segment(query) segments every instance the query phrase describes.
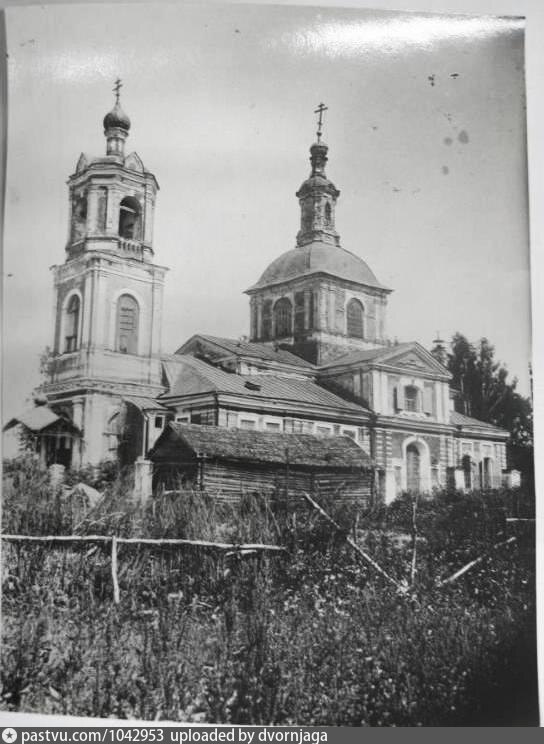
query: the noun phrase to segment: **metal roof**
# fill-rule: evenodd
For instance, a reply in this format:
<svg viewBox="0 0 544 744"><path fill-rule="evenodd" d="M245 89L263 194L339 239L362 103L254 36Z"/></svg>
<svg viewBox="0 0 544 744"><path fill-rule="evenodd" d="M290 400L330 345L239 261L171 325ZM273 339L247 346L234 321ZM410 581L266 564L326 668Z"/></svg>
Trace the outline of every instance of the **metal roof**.
<svg viewBox="0 0 544 744"><path fill-rule="evenodd" d="M352 282L379 289L385 292L392 292L381 284L364 260L355 254L342 248L316 240L303 246L298 246L284 253L273 261L263 273L257 283L250 287L246 292L251 293L261 288L310 275L323 273Z"/></svg>
<svg viewBox="0 0 544 744"><path fill-rule="evenodd" d="M167 410L163 404L157 400L148 397L140 396L123 396L123 400L124 400L133 404L141 411L165 411Z"/></svg>
<svg viewBox="0 0 544 744"><path fill-rule="evenodd" d="M201 334L197 334L179 349L177 353L183 353L183 349L193 340L202 339L222 348L229 353L238 356L250 357L267 361L271 361L287 365L309 368L315 367L311 363L287 350L262 343L232 339Z"/></svg>
<svg viewBox="0 0 544 744"><path fill-rule="evenodd" d="M178 368L179 374L169 393L162 400L172 397L191 395L208 392L222 392L246 397L302 403L337 409L349 410L355 414L370 413L362 406L344 399L309 380L283 377L272 375L241 375L226 372L192 356L179 356L183 361Z"/></svg>
<svg viewBox="0 0 544 744"><path fill-rule="evenodd" d="M490 423L479 420L454 411L450 412L450 420L451 424L472 429L479 429L483 431L487 431L495 435L502 434L505 436L509 436L509 432L506 430L496 426Z"/></svg>

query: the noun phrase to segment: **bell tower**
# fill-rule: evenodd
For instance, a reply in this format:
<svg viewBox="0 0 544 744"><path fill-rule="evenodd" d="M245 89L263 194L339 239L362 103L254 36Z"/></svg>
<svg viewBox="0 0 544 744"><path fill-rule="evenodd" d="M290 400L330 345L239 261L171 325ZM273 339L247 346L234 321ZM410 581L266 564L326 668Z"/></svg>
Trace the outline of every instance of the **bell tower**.
<svg viewBox="0 0 544 744"><path fill-rule="evenodd" d="M72 465L94 464L104 459L115 459L124 440L130 440L124 451L124 459L128 462L145 453L148 447L150 417L163 409L154 399L164 390L161 384L160 343L163 287L166 268L154 263L153 222L158 184L153 174L147 171L137 153L125 154L125 144L132 124L120 104L121 81L117 80L114 89L116 102L103 119L106 153L98 157L80 156L75 171L68 179L69 203L69 224L64 263L53 267L55 296L55 327L48 379L42 390L52 407L70 418L82 434L80 452L73 453ZM132 430L126 428L130 419Z"/></svg>

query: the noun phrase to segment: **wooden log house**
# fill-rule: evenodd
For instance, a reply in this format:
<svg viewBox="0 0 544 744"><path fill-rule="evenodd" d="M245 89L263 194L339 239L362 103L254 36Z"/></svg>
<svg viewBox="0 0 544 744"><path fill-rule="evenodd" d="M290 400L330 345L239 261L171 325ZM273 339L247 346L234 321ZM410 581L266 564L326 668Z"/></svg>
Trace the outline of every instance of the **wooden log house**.
<svg viewBox="0 0 544 744"><path fill-rule="evenodd" d="M369 505L372 496L373 468L371 458L348 436L319 437L315 435L242 430L200 425L170 423L158 440L148 456L153 463L155 488L179 490L185 487L198 489L223 500L235 502L244 494L256 494L273 497L296 497L305 492L319 496L333 496L345 501L357 501L363 506Z"/></svg>

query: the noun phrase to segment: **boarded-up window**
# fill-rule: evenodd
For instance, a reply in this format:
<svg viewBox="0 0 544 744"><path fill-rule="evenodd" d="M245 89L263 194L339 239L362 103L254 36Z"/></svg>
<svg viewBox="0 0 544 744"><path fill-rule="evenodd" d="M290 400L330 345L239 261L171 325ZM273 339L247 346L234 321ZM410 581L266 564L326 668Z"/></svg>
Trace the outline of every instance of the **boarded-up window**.
<svg viewBox="0 0 544 744"><path fill-rule="evenodd" d="M351 337L360 338L364 338L364 310L361 302L355 299L351 299L347 306L347 335Z"/></svg>
<svg viewBox="0 0 544 744"><path fill-rule="evenodd" d="M274 307L275 335L277 337L286 337L292 335L292 306L291 301L287 298L282 298L277 301Z"/></svg>
<svg viewBox="0 0 544 744"><path fill-rule="evenodd" d="M272 335L272 300L267 300L263 303L262 326L262 339L265 341L270 340Z"/></svg>
<svg viewBox="0 0 544 744"><path fill-rule="evenodd" d="M138 354L138 336L139 314L138 302L130 295L122 295L118 301L117 324L117 350L123 353Z"/></svg>
<svg viewBox="0 0 544 744"><path fill-rule="evenodd" d="M77 295L73 295L70 299L66 310L65 327L65 352L70 352L75 351L78 347L78 338L80 309L80 300Z"/></svg>

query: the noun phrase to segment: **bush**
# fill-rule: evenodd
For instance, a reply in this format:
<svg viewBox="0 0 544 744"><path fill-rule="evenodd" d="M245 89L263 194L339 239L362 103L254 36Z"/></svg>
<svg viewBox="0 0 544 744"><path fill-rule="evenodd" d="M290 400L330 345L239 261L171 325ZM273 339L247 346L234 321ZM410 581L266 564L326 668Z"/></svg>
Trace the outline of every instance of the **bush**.
<svg viewBox="0 0 544 744"><path fill-rule="evenodd" d="M342 527L338 532L305 503L296 509L271 504L257 495L247 496L240 505L224 504L188 490L175 499L163 495L141 509L130 502L130 483L121 478L108 485L103 503L83 522L82 531L129 535L178 536L230 542L262 542L286 545L287 555L232 554L196 547L180 549L119 545L120 604L113 603L108 549L95 545L55 547L6 543L3 570L4 637L1 698L4 709L80 715L241 724L410 726L537 725L534 609L534 535L524 527L506 525L504 518L511 494L438 494L435 500L418 502L417 583L411 591L401 594L347 545L344 537L352 533L380 565L399 582L410 578L412 503L408 497L361 517L331 503L323 504ZM9 502L8 517L38 529L53 526L48 509L56 501L41 471L30 464L21 469ZM480 555L488 556L454 583L438 589L435 582ZM496 552L488 549L507 534L516 529L517 541ZM15 508L21 487L24 508L39 515L30 519Z"/></svg>

